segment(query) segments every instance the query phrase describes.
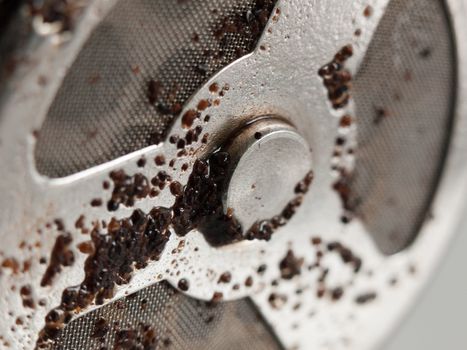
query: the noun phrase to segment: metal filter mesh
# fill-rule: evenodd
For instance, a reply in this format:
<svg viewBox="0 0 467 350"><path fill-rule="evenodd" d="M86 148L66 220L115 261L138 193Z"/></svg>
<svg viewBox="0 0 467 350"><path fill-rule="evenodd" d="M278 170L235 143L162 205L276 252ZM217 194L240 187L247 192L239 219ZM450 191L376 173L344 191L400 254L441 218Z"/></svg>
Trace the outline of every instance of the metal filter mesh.
<svg viewBox="0 0 467 350"><path fill-rule="evenodd" d="M271 12L275 0L214 0L192 1L143 0L121 1L117 3L110 13L92 34L71 67L49 111L41 130L35 151L36 167L41 174L51 177L62 177L114 159L131 152L163 141L169 126L181 107L193 93L215 73L230 63L253 50L265 26L245 26L246 30L221 29L225 24L254 19L255 12L265 10ZM161 89L154 104L150 104L148 96L148 84L152 79Z"/></svg>
<svg viewBox="0 0 467 350"><path fill-rule="evenodd" d="M53 177L64 176L110 160L153 143L161 141L174 115L162 113L167 106L150 107L146 94L147 82L151 79L163 81L164 93L159 103L174 102L183 103L215 72L254 47L257 37L245 37L239 34L230 34L229 40L219 42L212 33L226 16L247 12L253 5L253 1L213 0L179 2L159 0L140 0L130 2L122 0L94 33L71 68L42 128L35 155L38 172ZM393 0L379 26L360 70L354 80L353 96L356 104L359 143L356 168L351 180L353 205L381 250L388 254L398 252L412 242L429 208L430 201L436 187L448 143L452 121L451 111L455 97L454 49L448 20L442 2L438 0ZM71 322L52 349L153 349L157 348L190 349L280 349L279 343L248 300L223 303L213 306L184 296L165 283L159 283L136 294L102 307ZM92 336L96 331L96 324L102 317L110 327L102 338ZM225 53L219 57L206 54L206 50ZM195 33L200 40L193 40Z"/></svg>
<svg viewBox="0 0 467 350"><path fill-rule="evenodd" d="M429 209L429 203L436 187L449 139L452 119L452 108L455 98L455 78L454 59L455 55L447 16L442 0L394 0L390 4L374 37L366 57L354 82L354 98L356 105L359 147L357 151L357 162L351 185L353 204L380 248L386 254L396 253L412 242Z"/></svg>
<svg viewBox="0 0 467 350"><path fill-rule="evenodd" d="M267 350L282 349L257 312L252 303L246 299L230 302L212 304L191 299L176 291L164 281L120 300L118 300L73 321L64 329L58 341L50 349L78 350L83 349L95 350L102 349L132 349L136 350L163 349L186 349L195 350L224 349Z"/></svg>

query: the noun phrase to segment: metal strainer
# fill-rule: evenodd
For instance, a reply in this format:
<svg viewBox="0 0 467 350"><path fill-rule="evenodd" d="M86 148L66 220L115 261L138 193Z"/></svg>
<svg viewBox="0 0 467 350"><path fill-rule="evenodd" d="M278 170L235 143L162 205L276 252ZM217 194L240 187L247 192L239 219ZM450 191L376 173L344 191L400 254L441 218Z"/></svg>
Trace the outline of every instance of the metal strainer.
<svg viewBox="0 0 467 350"><path fill-rule="evenodd" d="M428 280L455 232L466 205L467 57L466 0L359 0L351 1L277 0L142 0L30 1L12 8L7 27L0 37L1 68L0 101L0 266L0 348L25 349L377 349Z"/></svg>

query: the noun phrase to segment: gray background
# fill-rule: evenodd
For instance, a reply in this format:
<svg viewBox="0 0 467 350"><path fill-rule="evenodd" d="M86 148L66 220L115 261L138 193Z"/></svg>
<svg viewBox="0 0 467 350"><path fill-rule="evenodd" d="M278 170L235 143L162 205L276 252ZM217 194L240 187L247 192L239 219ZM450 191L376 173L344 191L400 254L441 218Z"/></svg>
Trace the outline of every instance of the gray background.
<svg viewBox="0 0 467 350"><path fill-rule="evenodd" d="M458 236L453 241L435 277L422 295L417 303L406 318L395 331L393 335L383 348L385 350L467 350L467 228L467 220L465 219Z"/></svg>

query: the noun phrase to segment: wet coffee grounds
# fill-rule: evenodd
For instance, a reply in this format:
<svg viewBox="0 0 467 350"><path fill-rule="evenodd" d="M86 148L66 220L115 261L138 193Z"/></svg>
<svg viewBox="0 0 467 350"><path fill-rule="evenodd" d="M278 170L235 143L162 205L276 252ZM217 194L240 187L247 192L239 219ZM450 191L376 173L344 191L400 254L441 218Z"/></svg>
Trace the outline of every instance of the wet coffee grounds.
<svg viewBox="0 0 467 350"><path fill-rule="evenodd" d="M350 45L346 45L334 56L333 60L323 66L319 69L318 74L322 77L324 86L327 90L329 99L334 109L339 109L347 106L350 100L350 83L352 79L352 76L350 72L344 68L345 63L353 54L353 47Z"/></svg>

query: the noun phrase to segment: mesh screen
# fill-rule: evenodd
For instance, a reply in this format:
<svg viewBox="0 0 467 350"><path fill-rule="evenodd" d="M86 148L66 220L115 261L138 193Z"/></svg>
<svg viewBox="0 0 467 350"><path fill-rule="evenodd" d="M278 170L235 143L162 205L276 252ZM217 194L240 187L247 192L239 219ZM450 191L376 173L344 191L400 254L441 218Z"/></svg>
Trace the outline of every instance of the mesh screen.
<svg viewBox="0 0 467 350"><path fill-rule="evenodd" d="M249 349L268 350L281 349L279 344L257 312L252 303L246 299L237 301L212 304L195 300L181 294L164 282L161 282L87 314L71 322L63 331L58 341L50 349L78 350L83 349L124 349L143 350L168 348L173 349L207 350L212 349Z"/></svg>
<svg viewBox="0 0 467 350"><path fill-rule="evenodd" d="M121 0L93 33L71 67L50 109L42 127L35 152L36 166L39 172L50 177L62 177L111 160L128 153L163 141L169 126L183 104L212 75L236 59L253 50L265 24L261 19L268 18L275 0L205 0L191 1L141 0L127 1ZM153 80L153 102L148 97L148 83ZM265 10L268 16L263 16Z"/></svg>
<svg viewBox="0 0 467 350"><path fill-rule="evenodd" d="M354 82L354 98L356 103L359 145L356 168L352 181L353 204L382 251L388 254L397 252L410 244L426 215L430 201L435 189L450 135L452 112L455 96L454 50L448 21L443 2L438 0L392 0L374 37L366 57Z"/></svg>

